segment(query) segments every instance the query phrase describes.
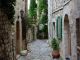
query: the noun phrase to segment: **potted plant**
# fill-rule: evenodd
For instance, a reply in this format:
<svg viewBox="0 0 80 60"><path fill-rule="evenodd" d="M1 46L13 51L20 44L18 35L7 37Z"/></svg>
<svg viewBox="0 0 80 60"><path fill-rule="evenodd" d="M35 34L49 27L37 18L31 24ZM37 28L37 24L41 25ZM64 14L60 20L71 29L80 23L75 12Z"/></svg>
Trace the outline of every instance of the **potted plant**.
<svg viewBox="0 0 80 60"><path fill-rule="evenodd" d="M56 38L53 38L51 42L51 48L53 49L52 53L52 57L55 58L59 58L60 57L59 50L59 43Z"/></svg>

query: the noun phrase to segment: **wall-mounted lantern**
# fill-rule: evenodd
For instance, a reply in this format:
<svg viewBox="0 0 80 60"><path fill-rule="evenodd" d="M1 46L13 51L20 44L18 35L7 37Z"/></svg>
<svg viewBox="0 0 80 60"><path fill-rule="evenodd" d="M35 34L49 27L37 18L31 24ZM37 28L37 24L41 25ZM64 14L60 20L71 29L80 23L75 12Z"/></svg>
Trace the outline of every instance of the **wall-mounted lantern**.
<svg viewBox="0 0 80 60"><path fill-rule="evenodd" d="M22 8L20 11L21 16L18 15L17 17L19 20L20 16L22 19L24 12Z"/></svg>
<svg viewBox="0 0 80 60"><path fill-rule="evenodd" d="M20 11L21 17L23 17L24 12L22 8Z"/></svg>

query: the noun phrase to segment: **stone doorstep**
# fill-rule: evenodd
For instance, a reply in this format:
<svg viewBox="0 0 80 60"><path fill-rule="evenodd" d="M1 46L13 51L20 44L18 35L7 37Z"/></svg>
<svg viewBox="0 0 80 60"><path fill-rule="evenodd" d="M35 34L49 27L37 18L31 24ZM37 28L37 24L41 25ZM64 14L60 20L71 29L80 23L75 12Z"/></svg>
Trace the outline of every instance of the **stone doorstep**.
<svg viewBox="0 0 80 60"><path fill-rule="evenodd" d="M59 59L52 59L55 60L61 60Z"/></svg>
<svg viewBox="0 0 80 60"><path fill-rule="evenodd" d="M62 59L58 58L53 59L52 57L52 60L60 60Z"/></svg>
<svg viewBox="0 0 80 60"><path fill-rule="evenodd" d="M17 60L20 58L20 54L17 54L16 57Z"/></svg>
<svg viewBox="0 0 80 60"><path fill-rule="evenodd" d="M27 54L27 50L22 50L20 53L21 56L26 56Z"/></svg>
<svg viewBox="0 0 80 60"><path fill-rule="evenodd" d="M16 57L17 60L21 57L19 56L26 56L27 54L27 50L23 50L19 53L21 54L17 54Z"/></svg>

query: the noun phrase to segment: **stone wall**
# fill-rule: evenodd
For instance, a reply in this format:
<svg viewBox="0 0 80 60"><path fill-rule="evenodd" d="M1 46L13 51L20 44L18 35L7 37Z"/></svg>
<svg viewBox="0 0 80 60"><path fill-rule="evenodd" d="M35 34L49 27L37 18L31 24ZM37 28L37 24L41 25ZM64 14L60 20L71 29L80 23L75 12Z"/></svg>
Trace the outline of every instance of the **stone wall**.
<svg viewBox="0 0 80 60"><path fill-rule="evenodd" d="M74 1L76 0L74 0L70 1L67 5L64 6L63 11L63 20L66 13L67 14L69 19L70 32L71 38L70 36L71 40L71 60L77 60L77 52L76 48L77 44L76 41L77 43L76 38L76 19L79 18L80 18L80 12L79 14L80 10L80 3L79 5L80 1L80 0ZM64 37L63 41L65 39ZM65 53L67 53L66 50ZM67 11L67 9L68 9L68 10ZM77 13L78 13L78 14L77 15ZM64 34L63 33L63 35L64 35ZM66 42L65 41L65 43L66 43Z"/></svg>
<svg viewBox="0 0 80 60"><path fill-rule="evenodd" d="M76 44L77 46L76 41L76 19L79 18L80 18L80 3L79 5L80 1L80 0L74 1L76 0L60 0L58 1L62 1L62 5L60 7L57 0L56 2L55 0L51 2L52 1L48 0L49 2L48 1L49 5L48 4L49 13L48 11L49 15L48 13L49 17L48 15L49 22L48 20L49 32L49 39L50 41L53 35L52 34L54 31L53 30L55 29L52 29L53 25L52 27L53 24L50 24L54 22L55 24L55 28L56 26L56 18L61 15L62 17L62 40L58 41L60 42L60 52L61 56L63 59L64 60L65 60L66 57L69 57L72 59L70 60L77 60L77 57ZM66 34L67 30L68 29L64 30L66 29L64 28L68 26L64 24L67 23L65 21L65 17L66 13L68 15L68 19L69 23L68 23L70 31L69 32L68 30L70 36L69 37L69 38L66 38L68 34L67 32ZM71 52L70 56L67 54L70 52L67 51L70 46L68 46L68 43L72 44L71 45ZM70 38L70 39L70 43L68 39ZM52 12L53 13L50 12L51 10ZM56 32L56 28L55 30L55 32ZM55 38L56 36L56 35L55 33Z"/></svg>
<svg viewBox="0 0 80 60"><path fill-rule="evenodd" d="M28 32L26 35L27 39L26 37L27 42L32 42L33 40L33 36L31 28L30 29L29 27Z"/></svg>
<svg viewBox="0 0 80 60"><path fill-rule="evenodd" d="M21 16L20 13L20 11L22 8L25 14L25 0L16 0L16 6L14 6L15 8L15 17L17 18L18 15Z"/></svg>
<svg viewBox="0 0 80 60"><path fill-rule="evenodd" d="M15 13L14 18L15 16L14 27L14 39L15 45L14 43L15 47L15 55L20 54L20 53L22 49L22 24L21 19L22 21L21 17L21 13L20 15L21 8L24 12L25 14L25 0L16 0ZM19 19L18 17L19 15ZM18 35L18 36L17 37L17 35ZM17 40L17 38L18 38L18 39Z"/></svg>
<svg viewBox="0 0 80 60"><path fill-rule="evenodd" d="M11 49L13 49L12 45L11 32L11 25L6 15L0 10L0 60L12 60L13 58L13 50Z"/></svg>

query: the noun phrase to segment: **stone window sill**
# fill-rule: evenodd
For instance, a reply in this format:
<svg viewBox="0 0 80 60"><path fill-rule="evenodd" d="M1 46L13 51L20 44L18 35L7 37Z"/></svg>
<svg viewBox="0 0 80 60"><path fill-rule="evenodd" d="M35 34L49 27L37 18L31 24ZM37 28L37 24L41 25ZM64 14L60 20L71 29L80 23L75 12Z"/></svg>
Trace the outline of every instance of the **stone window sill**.
<svg viewBox="0 0 80 60"><path fill-rule="evenodd" d="M80 46L76 46L77 50L77 54L79 54L80 56Z"/></svg>
<svg viewBox="0 0 80 60"><path fill-rule="evenodd" d="M80 50L80 46L76 46L77 49Z"/></svg>

